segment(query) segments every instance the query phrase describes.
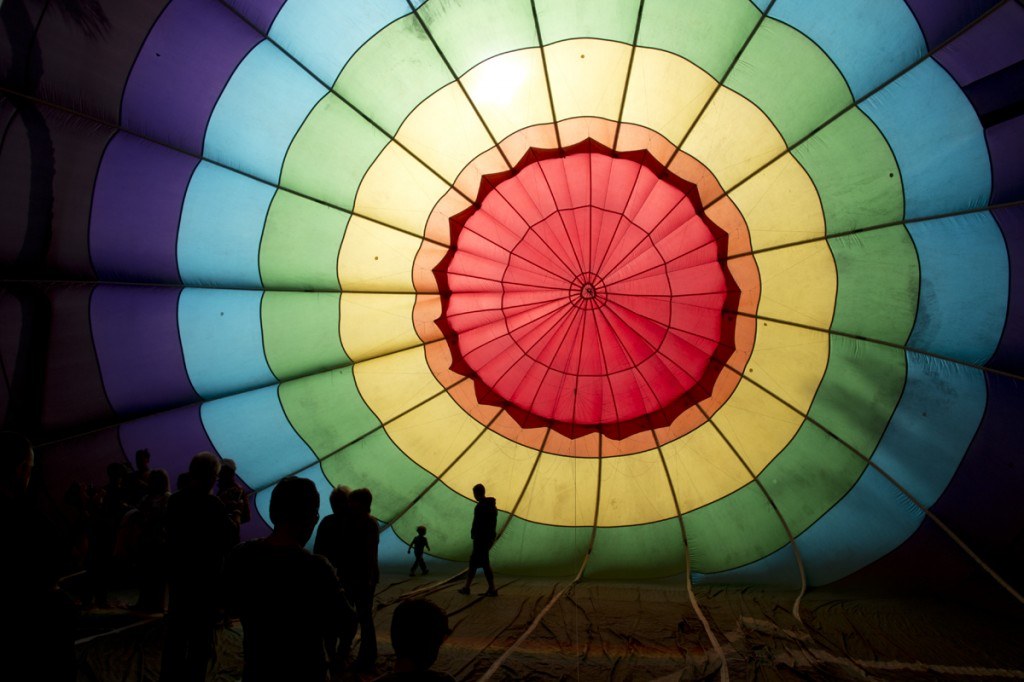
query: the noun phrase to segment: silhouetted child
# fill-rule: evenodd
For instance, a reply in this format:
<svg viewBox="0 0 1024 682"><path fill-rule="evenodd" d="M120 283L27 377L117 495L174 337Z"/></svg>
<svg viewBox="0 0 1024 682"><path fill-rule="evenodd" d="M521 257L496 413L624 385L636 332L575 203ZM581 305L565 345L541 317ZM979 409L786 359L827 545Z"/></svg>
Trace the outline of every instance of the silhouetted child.
<svg viewBox="0 0 1024 682"><path fill-rule="evenodd" d="M418 535L412 540L406 554L415 550L415 560L410 571L410 576L414 576L417 566L421 569L423 576L429 572L425 564L423 557L424 549L430 550L429 542L426 537L426 527L421 525L417 527L417 531Z"/></svg>

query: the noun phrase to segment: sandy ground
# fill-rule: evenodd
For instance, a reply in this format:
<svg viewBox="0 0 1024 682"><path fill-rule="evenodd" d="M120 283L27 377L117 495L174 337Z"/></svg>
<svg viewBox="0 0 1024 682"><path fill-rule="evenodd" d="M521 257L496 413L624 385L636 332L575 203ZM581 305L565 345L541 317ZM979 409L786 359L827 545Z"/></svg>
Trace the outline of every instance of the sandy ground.
<svg viewBox="0 0 1024 682"><path fill-rule="evenodd" d="M457 594L457 584L432 575L413 578L386 575L378 591L376 619L381 654L378 673L387 672L394 661L388 631L394 605L408 596L426 596L447 610L453 631L434 668L451 673L458 680L690 680L697 679L770 680L944 680L1024 679L1024 606L1012 605L994 612L964 604L940 603L933 598L883 597L814 589L802 599L799 622L791 613L796 593L749 588L697 587L694 592L718 649L691 605L685 587L675 581L653 584L554 581L529 578L498 577L499 597ZM156 681L163 633L163 619L112 609L88 614L77 648L80 680ZM218 631L217 659L207 680L240 680L242 631L237 623ZM478 578L474 592L482 592L485 584ZM371 675L344 680L373 680Z"/></svg>

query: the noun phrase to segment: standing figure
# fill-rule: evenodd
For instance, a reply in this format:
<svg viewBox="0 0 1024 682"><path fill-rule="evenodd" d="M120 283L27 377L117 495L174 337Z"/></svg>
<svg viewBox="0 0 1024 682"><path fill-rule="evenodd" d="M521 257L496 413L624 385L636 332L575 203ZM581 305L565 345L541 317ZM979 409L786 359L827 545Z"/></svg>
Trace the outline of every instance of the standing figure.
<svg viewBox="0 0 1024 682"><path fill-rule="evenodd" d="M316 531L313 552L326 558L332 565L338 577L345 598L339 615L340 619L336 636L328 639L325 645L335 673L339 673L347 663L348 652L355 635L357 624L350 596L345 593L344 587L348 582L345 572L350 543L345 534L352 530L351 515L348 498L350 491L348 487L340 485L334 488L328 498L333 513L322 519Z"/></svg>
<svg viewBox="0 0 1024 682"><path fill-rule="evenodd" d="M228 609L239 616L243 630L243 682L288 680L294 682L324 682L329 667L324 647L336 638L341 615L347 607L333 568L324 557L312 554L304 548L318 520L319 496L314 483L307 479L286 476L273 490L270 503L270 516L275 528L267 538L247 542L237 546L228 554L225 570Z"/></svg>
<svg viewBox="0 0 1024 682"><path fill-rule="evenodd" d="M166 521L168 568L168 611L165 620L165 638L160 677L161 682L203 682L212 656L215 626L220 605L220 588L224 556L238 541L238 525L232 519L221 500L212 494L219 468L219 460L208 451L196 455L190 462L187 488L171 495L167 502Z"/></svg>
<svg viewBox="0 0 1024 682"><path fill-rule="evenodd" d="M423 559L424 549L430 550L429 542L426 537L426 527L421 525L417 527L417 535L411 542L407 554L412 551L415 551L415 560L410 572L410 576L414 576L417 566L421 569L423 576L429 572Z"/></svg>
<svg viewBox="0 0 1024 682"><path fill-rule="evenodd" d="M0 639L0 659L3 663L3 680L26 680L69 681L77 679L74 647L76 611L68 595L59 589L57 579L66 565L66 552L59 530L47 520L30 488L35 456L31 443L20 434L0 431L0 535L2 539L3 559L0 564L0 621L4 634Z"/></svg>
<svg viewBox="0 0 1024 682"><path fill-rule="evenodd" d="M373 603L376 586L379 581L378 553L379 535L377 521L371 514L372 494L368 489L362 488L351 492L348 497L350 510L343 536L348 544L342 560L343 567L340 573L345 591L355 607L360 635L360 646L353 666L356 671L367 672L374 670L378 653L373 615ZM339 651L347 652L352 643L351 639L341 642Z"/></svg>
<svg viewBox="0 0 1024 682"><path fill-rule="evenodd" d="M246 492L236 480L236 465L233 459L223 459L218 477L217 495L224 504L230 514L237 515L238 523L243 524L249 522L251 518L248 496Z"/></svg>
<svg viewBox="0 0 1024 682"><path fill-rule="evenodd" d="M477 503L471 529L471 537L473 541L473 547L466 580L464 587L460 588L459 593L468 595L472 581L478 568L482 569L488 584L487 596L498 596L489 560L489 552L496 539L497 511L495 497L486 497L484 485L477 483L473 489L473 493Z"/></svg>

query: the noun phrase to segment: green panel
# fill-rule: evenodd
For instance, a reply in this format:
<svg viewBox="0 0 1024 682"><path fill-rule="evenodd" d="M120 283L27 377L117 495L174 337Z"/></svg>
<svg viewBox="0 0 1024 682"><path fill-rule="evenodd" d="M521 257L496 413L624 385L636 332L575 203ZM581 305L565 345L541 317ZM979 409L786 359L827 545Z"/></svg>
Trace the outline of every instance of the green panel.
<svg viewBox="0 0 1024 682"><path fill-rule="evenodd" d="M811 418L863 454L872 454L882 436L901 396L906 371L903 351L872 343L835 336L831 341L829 364L810 411ZM759 479L777 506L795 537L815 522L854 486L867 464L840 442L807 420L793 439L760 474Z"/></svg>
<svg viewBox="0 0 1024 682"><path fill-rule="evenodd" d="M685 558L681 527L676 517L659 522L634 526L598 528L590 560L586 570L586 578L651 578L679 574L685 570Z"/></svg>
<svg viewBox="0 0 1024 682"><path fill-rule="evenodd" d="M692 62L720 81L760 17L760 11L747 0L647 0L645 4L638 44L675 53Z"/></svg>
<svg viewBox="0 0 1024 682"><path fill-rule="evenodd" d="M351 209L360 183L367 170L390 140L362 116L334 95L329 95L317 104L297 133L289 148L282 170L281 180L282 186L343 209Z"/></svg>
<svg viewBox="0 0 1024 682"><path fill-rule="evenodd" d="M684 520L691 551L691 565L694 572L713 573L741 566L768 555L788 543L788 537L776 513L769 504L764 494L754 483L750 483L724 498L685 514Z"/></svg>
<svg viewBox="0 0 1024 682"><path fill-rule="evenodd" d="M529 0L488 0L484 3L477 0L432 0L417 11L454 71L460 76L477 64L495 55L538 45L535 25Z"/></svg>
<svg viewBox="0 0 1024 682"><path fill-rule="evenodd" d="M379 429L364 438L343 448L340 452L321 461L323 471L332 485L344 485L353 488L368 488L374 496L373 509L374 515L386 521L401 512L414 497L429 486L434 477L412 461L396 447L383 429ZM345 416L340 414L335 418L342 421Z"/></svg>
<svg viewBox="0 0 1024 682"><path fill-rule="evenodd" d="M357 109L390 134L394 135L408 114L422 101L453 79L416 17L410 14L388 26L358 51L344 68L333 88ZM480 31L490 36L494 36L495 31Z"/></svg>
<svg viewBox="0 0 1024 682"><path fill-rule="evenodd" d="M337 270L337 263L340 246L350 214L280 190L275 196L269 209L259 254L260 272L265 290L290 289L328 291L340 291Z"/></svg>
<svg viewBox="0 0 1024 682"><path fill-rule="evenodd" d="M588 527L564 527L534 523L516 518L508 526L491 551L491 560L495 570L523 575L575 577L582 563L589 545L592 529Z"/></svg>
<svg viewBox="0 0 1024 682"><path fill-rule="evenodd" d="M279 396L286 415L295 430L306 442L318 458L324 458L347 444L359 439L379 428L380 422L366 406L357 390L351 366L282 383L279 387ZM333 481L337 483L351 484L346 481Z"/></svg>
<svg viewBox="0 0 1024 682"><path fill-rule="evenodd" d="M862 453L868 455L873 452L886 427L901 397L906 375L905 355L903 350L874 343L834 336L831 340L829 362L821 384L809 411L811 417ZM853 460L856 456L848 452L845 456ZM787 447L779 457L787 453Z"/></svg>
<svg viewBox="0 0 1024 682"><path fill-rule="evenodd" d="M305 375L351 364L342 348L339 333L340 294L268 291L263 294L261 305L261 315L264 351L271 370L279 380Z"/></svg>
<svg viewBox="0 0 1024 682"><path fill-rule="evenodd" d="M774 124L788 144L794 143L852 102L850 92L840 72L818 46L790 26L770 19L762 24L727 79L725 85L750 100L762 110Z"/></svg>
<svg viewBox="0 0 1024 682"><path fill-rule="evenodd" d="M470 534L475 502L453 491L442 483L437 483L410 509L394 522L393 528L396 534L408 543L416 534L416 526L425 525L428 529L428 536L431 547L430 555L454 561L467 561L472 547ZM407 506L423 488L406 492L402 499ZM499 528L508 514L499 511Z"/></svg>
<svg viewBox="0 0 1024 682"><path fill-rule="evenodd" d="M835 439L810 422L805 422L792 441L758 477L786 521L793 535L797 536L816 521L849 491L861 474L866 464Z"/></svg>
<svg viewBox="0 0 1024 682"><path fill-rule="evenodd" d="M542 38L545 44L576 38L598 38L632 44L638 13L639 0L536 0L535 4Z"/></svg>
<svg viewBox="0 0 1024 682"><path fill-rule="evenodd" d="M829 240L838 273L837 305L832 325L833 330L902 345L906 343L913 328L919 293L919 266L913 241L903 225Z"/></svg>
<svg viewBox="0 0 1024 682"><path fill-rule="evenodd" d="M903 194L900 174L894 157L884 138L872 122L858 109L853 109L841 116L805 142L794 149L793 154L802 165L816 186L823 205L827 232L831 234L866 226L903 220Z"/></svg>

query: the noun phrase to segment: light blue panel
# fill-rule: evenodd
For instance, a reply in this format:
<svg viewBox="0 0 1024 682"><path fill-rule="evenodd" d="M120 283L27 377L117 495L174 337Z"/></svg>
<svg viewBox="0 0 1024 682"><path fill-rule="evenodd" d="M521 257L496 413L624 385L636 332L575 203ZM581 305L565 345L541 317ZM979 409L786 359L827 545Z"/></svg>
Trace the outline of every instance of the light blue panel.
<svg viewBox="0 0 1024 682"><path fill-rule="evenodd" d="M908 352L906 389L872 460L927 508L933 505L949 483L973 437L985 410L986 390L982 372L960 365ZM810 585L822 585L838 580L880 558L906 541L919 526L924 516L922 511L873 468L869 467L848 494L797 539ZM781 584L793 584L792 550L787 546L759 561L735 570L704 576L707 582L726 583L766 582L775 572L784 577Z"/></svg>
<svg viewBox="0 0 1024 682"><path fill-rule="evenodd" d="M201 408L202 421L211 441L222 457L234 459L248 484L257 491L267 488L285 476L303 472L312 467L319 469L318 460L303 440L295 433L281 407L276 385L204 403ZM270 503L268 499L256 502L261 513L269 522L269 514L265 514L265 505Z"/></svg>
<svg viewBox="0 0 1024 682"><path fill-rule="evenodd" d="M1006 318L1009 281L1009 262L1002 234L992 215L986 211L908 225L908 230L915 244L920 262L920 291L916 321L909 343L910 347L978 364L986 363L998 345Z"/></svg>
<svg viewBox="0 0 1024 682"><path fill-rule="evenodd" d="M752 4L756 6L763 14L771 3L771 0L751 0Z"/></svg>
<svg viewBox="0 0 1024 682"><path fill-rule="evenodd" d="M334 83L343 67L354 53L377 32L396 19L410 12L409 7L405 0L352 0L343 2L338 0L289 0L279 12L270 31L270 37L329 86Z"/></svg>
<svg viewBox="0 0 1024 682"><path fill-rule="evenodd" d="M319 514L321 520L333 512L328 501L333 488L324 475L318 462L307 468L297 473L290 472L291 475L312 480L316 486L320 497ZM256 498L256 508L267 524L273 527L270 516L270 502L273 491L278 481L276 479L271 486L259 492ZM305 548L312 551L316 536L316 527Z"/></svg>
<svg viewBox="0 0 1024 682"><path fill-rule="evenodd" d="M264 41L255 47L239 65L220 97L209 122L204 145L204 156L272 183L277 183L285 154L296 132L312 109L326 93L325 88L271 43Z"/></svg>
<svg viewBox="0 0 1024 682"><path fill-rule="evenodd" d="M948 73L932 60L928 60L865 101L859 106L874 122L889 143L900 169L905 193L905 217L909 219L933 216L985 206L989 198L991 186L991 168L983 129L972 106Z"/></svg>
<svg viewBox="0 0 1024 682"><path fill-rule="evenodd" d="M262 293L257 291L187 288L182 291L178 305L178 324L185 363L189 378L199 395L206 399L237 393L276 382L264 356L260 314Z"/></svg>
<svg viewBox="0 0 1024 682"><path fill-rule="evenodd" d="M809 37L829 56L843 74L855 98L860 98L927 53L927 47L914 16L902 0L871 0L867 2L852 2L848 0L777 0L768 15L789 24Z"/></svg>
<svg viewBox="0 0 1024 682"><path fill-rule="evenodd" d="M179 270L183 283L194 286L262 289L258 259L260 242L268 208L275 191L273 187L204 161L200 163L192 177L184 200L178 236L177 253Z"/></svg>

